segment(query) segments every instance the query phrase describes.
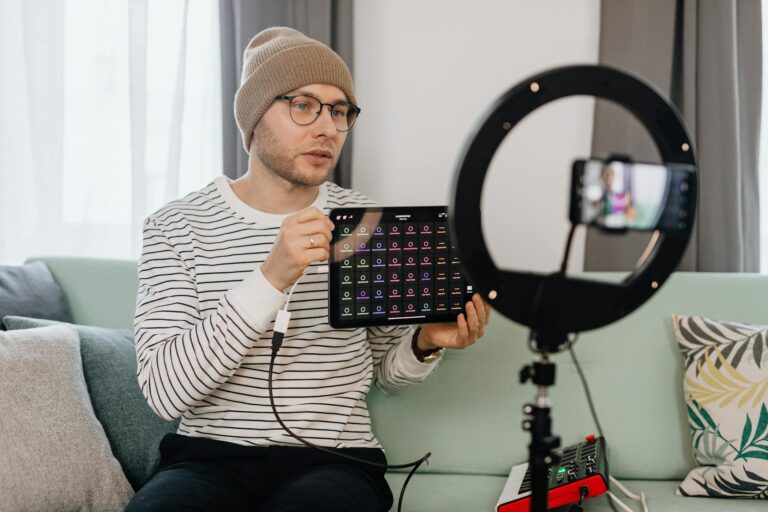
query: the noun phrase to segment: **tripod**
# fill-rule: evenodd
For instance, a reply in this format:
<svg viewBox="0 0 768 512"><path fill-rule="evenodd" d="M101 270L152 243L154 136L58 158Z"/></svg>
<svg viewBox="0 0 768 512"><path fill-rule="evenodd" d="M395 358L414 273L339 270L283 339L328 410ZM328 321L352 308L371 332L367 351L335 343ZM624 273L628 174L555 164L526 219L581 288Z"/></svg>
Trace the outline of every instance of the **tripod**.
<svg viewBox="0 0 768 512"><path fill-rule="evenodd" d="M523 429L531 432L531 442L529 446L529 462L532 473L532 491L531 512L547 512L547 507L549 472L549 467L560 461L560 457L554 450L560 446L560 438L551 434L551 401L548 394L548 388L555 383L555 364L549 360L549 353L555 351L568 340L566 335L552 337L533 331L530 336L540 350L540 358L531 365L524 366L520 372L520 382L524 383L530 380L537 386L537 392L534 403L524 404L523 411L527 416L523 422Z"/></svg>

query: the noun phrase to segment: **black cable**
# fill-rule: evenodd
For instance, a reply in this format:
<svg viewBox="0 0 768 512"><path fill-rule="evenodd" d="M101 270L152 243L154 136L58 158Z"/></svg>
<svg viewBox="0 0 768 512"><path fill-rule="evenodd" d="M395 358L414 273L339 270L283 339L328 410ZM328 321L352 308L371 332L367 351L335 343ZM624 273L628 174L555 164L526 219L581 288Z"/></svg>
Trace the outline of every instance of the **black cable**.
<svg viewBox="0 0 768 512"><path fill-rule="evenodd" d="M402 487L398 503L398 512L400 512L405 490L410 479L424 461L429 465L430 451L419 460L405 464L391 465L378 463L343 454L333 450L313 444L292 432L280 417L275 404L273 389L273 381L274 363L284 338L290 318L290 314L287 310L293 291L300 280L313 271L303 273L293 286L287 298L283 309L278 312L271 342L271 355L268 374L268 389L271 408L275 417L282 428L292 437L304 445L329 454L358 463L385 469L401 469L411 467L413 468L407 476Z"/></svg>
<svg viewBox="0 0 768 512"><path fill-rule="evenodd" d="M605 464L606 482L606 488L610 492L610 480L609 461L607 455L607 441L603 433L594 405L588 384L574 352L573 347L579 337L578 332L574 338L570 340L567 347L571 356L572 361L575 366L585 392L591 414L599 435L603 440L601 447L601 455ZM608 503L613 511L617 512L614 504L608 496Z"/></svg>
<svg viewBox="0 0 768 512"><path fill-rule="evenodd" d="M607 455L607 441L603 433L594 405L589 387L574 351L573 347L580 335L576 333L573 339L569 340L566 346L571 356L572 361L577 370L579 376L586 396L591 414L599 435L603 441L601 447L601 455L604 461L606 477L606 488L610 492L610 482L609 461ZM561 263L559 275L564 276L567 266L574 234L577 225L572 222L567 239L563 257ZM608 496L608 502L613 512L617 512L614 504Z"/></svg>
<svg viewBox="0 0 768 512"><path fill-rule="evenodd" d="M572 223L569 232L567 239L564 253L561 264L560 270L559 274L565 275L568 261L574 233L577 225Z"/></svg>
<svg viewBox="0 0 768 512"><path fill-rule="evenodd" d="M579 499L578 503L571 506L568 512L583 512L583 508L582 506L584 499L589 493L589 489L587 485L582 485L579 489Z"/></svg>
<svg viewBox="0 0 768 512"><path fill-rule="evenodd" d="M535 291L532 306L532 318L536 321L545 287L553 280L563 278L565 274L572 244L573 238L577 225L572 223L569 230L559 271L545 276L539 283ZM528 341L528 348L533 352L541 352L534 344L535 331L531 330Z"/></svg>
<svg viewBox="0 0 768 512"><path fill-rule="evenodd" d="M378 463L348 455L323 447L314 444L304 439L291 431L279 416L275 403L273 389L273 375L274 363L279 349L282 343L283 333L278 332L274 332L272 343L272 352L270 360L268 376L268 385L270 404L274 415L281 427L292 437L308 447L342 458L355 462L385 469L400 469L413 467L406 478L402 487L398 502L398 511L401 511L401 507L407 485L412 476L417 470L423 462L427 461L432 454L429 452L419 460L406 464L391 465Z"/></svg>

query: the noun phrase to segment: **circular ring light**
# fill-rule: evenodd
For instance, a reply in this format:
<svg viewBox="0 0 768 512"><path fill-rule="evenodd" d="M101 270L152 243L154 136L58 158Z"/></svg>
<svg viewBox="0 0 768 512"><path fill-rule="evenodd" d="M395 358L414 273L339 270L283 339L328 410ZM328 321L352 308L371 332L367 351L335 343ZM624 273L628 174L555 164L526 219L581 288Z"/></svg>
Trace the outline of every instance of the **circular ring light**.
<svg viewBox="0 0 768 512"><path fill-rule="evenodd" d="M640 266L620 283L597 281L572 277L561 274L541 274L498 269L491 258L482 235L481 196L484 180L492 157L503 140L523 118L541 106L558 99L576 95L586 95L613 101L631 112L649 132L658 149L664 163L696 164L692 141L677 110L653 87L638 78L621 71L603 66L584 65L557 68L535 75L512 88L499 98L472 134L462 153L454 180L449 211L449 226L466 275L475 288L498 311L512 320L530 327L536 332L551 340L546 351L555 351L568 334L597 328L611 323L630 313L651 297L674 270L682 257L691 234L693 222L683 231L665 233L655 232ZM694 219L696 204L696 175L691 178L692 200L689 211Z"/></svg>

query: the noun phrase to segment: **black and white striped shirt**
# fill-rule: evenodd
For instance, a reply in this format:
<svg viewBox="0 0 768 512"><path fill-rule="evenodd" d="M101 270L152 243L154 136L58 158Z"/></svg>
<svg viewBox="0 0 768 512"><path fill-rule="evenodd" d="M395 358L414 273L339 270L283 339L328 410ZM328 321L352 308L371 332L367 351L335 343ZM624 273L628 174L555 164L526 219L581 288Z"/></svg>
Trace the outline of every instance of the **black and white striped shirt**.
<svg viewBox="0 0 768 512"><path fill-rule="evenodd" d="M299 444L279 426L269 405L267 379L274 319L288 295L274 288L259 270L270 251L285 215L266 214L246 205L232 191L228 177L220 176L206 187L160 209L145 220L135 323L139 384L151 408L166 420L181 417L179 433L248 445ZM292 317L274 368L274 395L281 417L292 431L317 444L330 447L381 447L373 434L365 399L373 381L385 393L394 394L427 377L435 365L418 362L409 345L414 328L407 326L335 329L328 324L328 275L312 273L304 277L295 288L288 308ZM327 215L332 207L367 206L376 204L362 194L325 181L313 205Z"/></svg>

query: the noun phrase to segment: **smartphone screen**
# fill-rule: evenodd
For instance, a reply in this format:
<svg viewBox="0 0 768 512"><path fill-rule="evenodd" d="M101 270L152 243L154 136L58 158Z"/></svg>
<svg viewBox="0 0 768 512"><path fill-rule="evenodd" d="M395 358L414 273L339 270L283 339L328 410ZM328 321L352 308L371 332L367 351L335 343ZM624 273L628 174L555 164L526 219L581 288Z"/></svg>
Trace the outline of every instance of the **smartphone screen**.
<svg viewBox="0 0 768 512"><path fill-rule="evenodd" d="M572 181L571 222L595 226L606 231L634 230L639 231L661 230L666 231L683 231L689 226L692 188L690 179L695 170L693 166L685 164L675 164L665 165L617 161L579 160L574 163Z"/></svg>

